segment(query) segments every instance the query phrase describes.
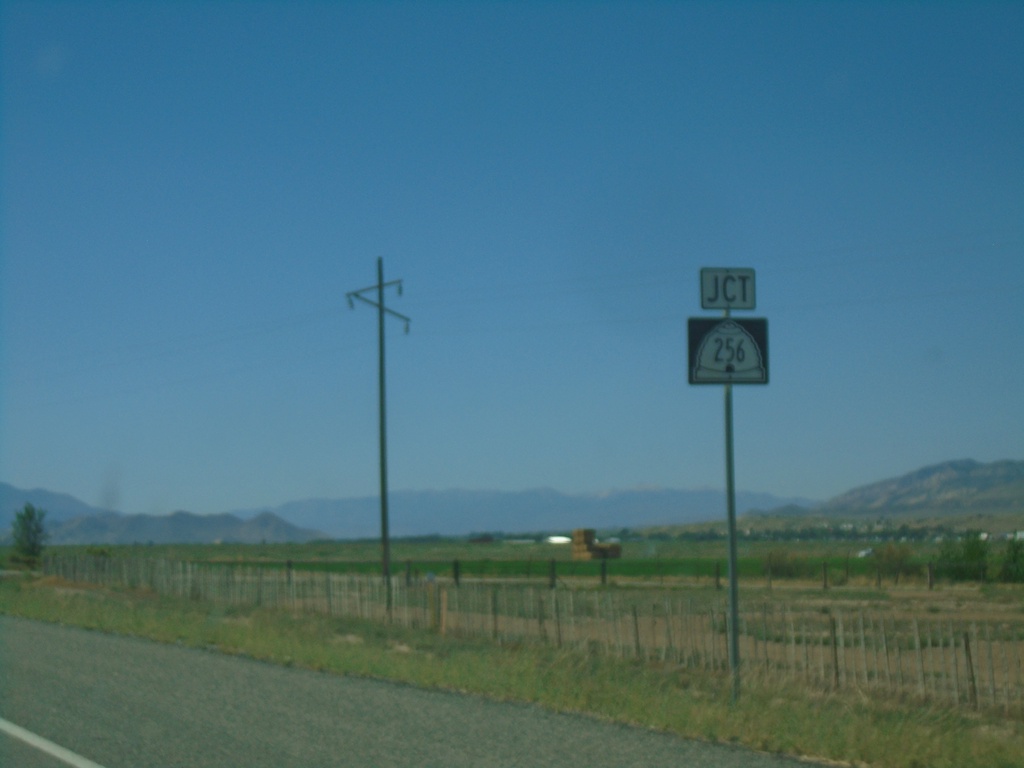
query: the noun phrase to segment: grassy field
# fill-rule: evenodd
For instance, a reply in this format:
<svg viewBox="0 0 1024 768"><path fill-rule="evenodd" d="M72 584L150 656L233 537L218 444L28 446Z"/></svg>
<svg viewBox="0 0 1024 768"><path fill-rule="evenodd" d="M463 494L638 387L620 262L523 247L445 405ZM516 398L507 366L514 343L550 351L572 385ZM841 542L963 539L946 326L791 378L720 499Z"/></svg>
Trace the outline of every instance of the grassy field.
<svg viewBox="0 0 1024 768"><path fill-rule="evenodd" d="M88 549L106 549L111 555L148 553L152 556L206 561L239 559L294 560L355 560L378 561L380 557L380 541L375 539L348 541L317 541L306 543L266 544L143 544L99 546L62 546L53 548L70 551L84 551ZM550 560L569 561L572 549L567 545L555 545L529 540L509 540L486 543L471 543L464 538L392 539L391 556L396 563L410 560ZM799 557L820 558L842 558L878 544L869 540L829 541L794 541L776 542L741 539L737 545L740 556L762 559L772 552L787 552ZM629 540L622 542L623 559L725 559L726 541L689 541L670 539L666 540ZM935 544L913 544L914 550L924 561L939 550Z"/></svg>
<svg viewBox="0 0 1024 768"><path fill-rule="evenodd" d="M823 757L849 764L912 767L1024 766L1024 723L986 712L967 713L856 694L815 694L782 686L747 683L737 706L730 707L727 676L697 675L664 663L590 656L531 644L496 645L382 624L261 609L231 608L123 590L90 589L49 578L17 577L0 580L0 612L252 656L273 662L483 694L498 699L534 702L554 710L579 712L710 741L738 743L763 751ZM897 600L945 600L944 610L976 609L984 601L1008 616L1024 614L1024 601L1018 591L975 589L944 590L938 597L922 596L918 590L899 594ZM892 600L890 594L860 589L834 590L827 596L808 586L803 600Z"/></svg>

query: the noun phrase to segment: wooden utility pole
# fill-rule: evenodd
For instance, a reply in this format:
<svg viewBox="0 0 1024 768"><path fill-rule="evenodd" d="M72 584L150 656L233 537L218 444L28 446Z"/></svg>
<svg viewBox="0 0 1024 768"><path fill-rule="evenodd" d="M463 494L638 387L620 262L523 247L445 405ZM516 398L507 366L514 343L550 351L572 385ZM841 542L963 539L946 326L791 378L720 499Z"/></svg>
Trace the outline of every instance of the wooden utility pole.
<svg viewBox="0 0 1024 768"><path fill-rule="evenodd" d="M404 321L406 334L412 321L408 317L387 308L384 301L384 289L392 285L397 286L398 295L402 294L402 283L400 279L385 283L383 275L383 260L378 256L377 263L377 284L369 287L348 293L347 298L350 308L354 308L354 300L357 299L378 309L379 367L379 429L380 475L381 529L382 555L382 576L385 582L387 609L390 615L392 604L388 501L386 432L385 361L385 314L390 314ZM362 294L376 291L376 302Z"/></svg>

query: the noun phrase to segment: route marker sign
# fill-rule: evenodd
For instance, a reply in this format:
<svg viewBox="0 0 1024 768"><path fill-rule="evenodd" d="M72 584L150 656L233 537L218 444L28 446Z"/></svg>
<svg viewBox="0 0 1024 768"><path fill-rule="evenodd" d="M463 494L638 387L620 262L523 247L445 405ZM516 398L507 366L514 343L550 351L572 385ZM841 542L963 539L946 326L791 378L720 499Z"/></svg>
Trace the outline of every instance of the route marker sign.
<svg viewBox="0 0 1024 768"><path fill-rule="evenodd" d="M768 373L767 319L762 318L739 319L735 318L708 318L698 317L688 319L689 353L689 384L768 384Z"/></svg>
<svg viewBox="0 0 1024 768"><path fill-rule="evenodd" d="M729 664L732 675L732 703L738 702L740 688L740 660L738 630L738 572L734 467L732 384L768 384L768 368L767 319L736 319L731 316L731 310L750 310L755 308L755 275L753 269L727 268L701 268L700 273L701 305L703 309L724 309L723 318L691 317L688 321L688 376L690 384L723 384L725 415L726 495L729 548L729 619L728 628Z"/></svg>
<svg viewBox="0 0 1024 768"><path fill-rule="evenodd" d="M755 308L755 270L747 268L701 268L700 273L701 297L701 308L706 309L738 309L751 310Z"/></svg>

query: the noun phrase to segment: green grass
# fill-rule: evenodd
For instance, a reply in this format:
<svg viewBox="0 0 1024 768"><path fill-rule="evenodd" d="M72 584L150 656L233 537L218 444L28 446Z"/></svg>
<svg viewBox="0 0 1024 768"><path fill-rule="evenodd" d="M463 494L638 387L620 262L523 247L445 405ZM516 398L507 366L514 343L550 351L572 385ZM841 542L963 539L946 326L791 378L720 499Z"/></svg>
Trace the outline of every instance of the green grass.
<svg viewBox="0 0 1024 768"><path fill-rule="evenodd" d="M408 682L415 685L476 693L497 699L533 702L556 711L579 712L710 741L741 744L764 751L813 756L894 768L1024 766L1024 724L991 716L966 714L916 706L912 703L847 696L812 695L773 684L769 687L747 682L738 705L730 706L728 678L707 675L689 676L686 671L657 664L595 657L541 646L521 645L503 647L377 624L254 609L229 609L135 592L83 589L48 579L15 578L0 580L0 612L237 654L269 661L331 672Z"/></svg>

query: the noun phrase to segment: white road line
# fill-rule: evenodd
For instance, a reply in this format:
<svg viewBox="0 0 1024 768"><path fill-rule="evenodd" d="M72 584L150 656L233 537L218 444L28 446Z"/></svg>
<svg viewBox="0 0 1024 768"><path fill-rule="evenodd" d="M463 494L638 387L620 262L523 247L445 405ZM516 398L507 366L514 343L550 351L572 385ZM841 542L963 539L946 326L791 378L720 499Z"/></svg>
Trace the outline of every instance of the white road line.
<svg viewBox="0 0 1024 768"><path fill-rule="evenodd" d="M0 717L0 730L61 761L75 768L104 768L98 764L28 731Z"/></svg>

